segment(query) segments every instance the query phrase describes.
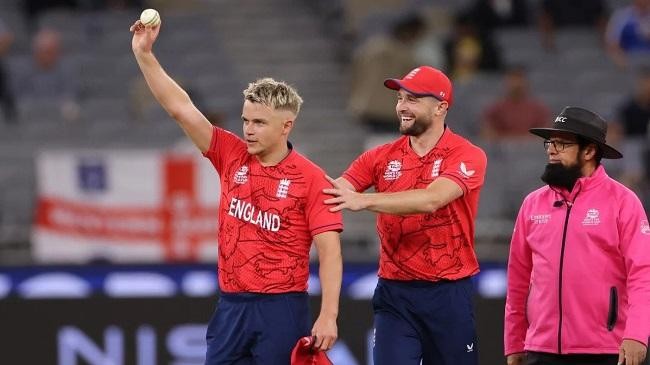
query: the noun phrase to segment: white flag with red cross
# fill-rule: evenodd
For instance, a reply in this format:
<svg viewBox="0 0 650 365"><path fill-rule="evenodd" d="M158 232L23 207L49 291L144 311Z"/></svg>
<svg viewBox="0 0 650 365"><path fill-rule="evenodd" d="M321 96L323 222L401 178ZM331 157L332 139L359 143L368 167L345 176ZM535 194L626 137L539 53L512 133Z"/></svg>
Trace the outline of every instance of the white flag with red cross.
<svg viewBox="0 0 650 365"><path fill-rule="evenodd" d="M220 193L218 176L211 164L198 153L185 153L151 150L106 151L90 150L50 150L39 153L36 160L37 182L37 204L32 236L34 258L41 262L80 263L96 260L106 260L112 262L143 262L216 261L217 249L218 202Z"/></svg>

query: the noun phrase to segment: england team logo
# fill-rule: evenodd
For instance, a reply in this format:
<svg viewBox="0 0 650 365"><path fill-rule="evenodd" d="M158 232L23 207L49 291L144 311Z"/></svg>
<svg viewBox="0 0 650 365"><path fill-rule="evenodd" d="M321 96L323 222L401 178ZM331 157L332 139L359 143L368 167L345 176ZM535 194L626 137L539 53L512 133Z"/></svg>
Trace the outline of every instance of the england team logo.
<svg viewBox="0 0 650 365"><path fill-rule="evenodd" d="M443 160L442 159L438 159L436 160L435 160L432 166L432 168L431 177L435 177L439 176L440 172L441 164Z"/></svg>
<svg viewBox="0 0 650 365"><path fill-rule="evenodd" d="M291 182L289 179L282 179L279 184L276 193L276 197L279 198L286 198L288 193L289 186Z"/></svg>
<svg viewBox="0 0 650 365"><path fill-rule="evenodd" d="M402 165L401 161L397 160L393 160L388 163L388 164L383 176L386 181L393 181L397 179L401 176L401 169Z"/></svg>
<svg viewBox="0 0 650 365"><path fill-rule="evenodd" d="M234 178L234 182L238 184L245 184L248 180L248 173L249 169L248 166L244 165L240 167L240 169L235 173Z"/></svg>
<svg viewBox="0 0 650 365"><path fill-rule="evenodd" d="M410 79L414 78L417 74L418 73L420 72L420 68L418 67L409 72L405 77L405 79Z"/></svg>

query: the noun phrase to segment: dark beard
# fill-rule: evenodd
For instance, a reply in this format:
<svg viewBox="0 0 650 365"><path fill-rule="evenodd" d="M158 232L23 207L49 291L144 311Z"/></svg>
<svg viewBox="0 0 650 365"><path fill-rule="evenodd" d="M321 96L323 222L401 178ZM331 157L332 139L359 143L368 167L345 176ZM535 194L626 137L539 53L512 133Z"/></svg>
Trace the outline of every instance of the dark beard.
<svg viewBox="0 0 650 365"><path fill-rule="evenodd" d="M572 190L577 180L582 177L581 168L581 164L576 164L568 167L558 163L552 164L547 164L543 173L541 176L541 180L551 186L563 187L570 191Z"/></svg>
<svg viewBox="0 0 650 365"><path fill-rule="evenodd" d="M416 118L412 125L410 127L404 128L403 129L400 125L400 134L405 135L417 137L421 135L427 130L428 126L423 123Z"/></svg>

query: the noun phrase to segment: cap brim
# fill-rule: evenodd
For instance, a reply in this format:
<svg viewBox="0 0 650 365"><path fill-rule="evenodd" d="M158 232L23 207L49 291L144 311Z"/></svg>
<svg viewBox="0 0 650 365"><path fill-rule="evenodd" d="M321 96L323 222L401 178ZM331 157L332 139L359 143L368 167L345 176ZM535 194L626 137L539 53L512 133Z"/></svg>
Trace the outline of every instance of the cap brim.
<svg viewBox="0 0 650 365"><path fill-rule="evenodd" d="M552 128L533 128L529 129L529 132L542 138L547 139L550 137L553 132L561 132L572 133L565 130L561 130Z"/></svg>
<svg viewBox="0 0 650 365"><path fill-rule="evenodd" d="M402 87L398 79L386 79L384 82L384 86L390 89L394 90L398 90Z"/></svg>
<svg viewBox="0 0 650 365"><path fill-rule="evenodd" d="M530 128L529 132L545 139L549 139L554 132L558 132L569 133L579 136L588 140L598 145L601 149L603 153L603 158L610 159L618 159L623 158L623 154L610 146L580 134L566 130L562 129L548 128Z"/></svg>
<svg viewBox="0 0 650 365"><path fill-rule="evenodd" d="M403 89L412 94L418 97L424 97L429 96L434 98L440 101L445 101L438 96L431 93L426 93L418 92L404 85L402 81L398 79L386 79L384 82L384 86L390 89L394 90L398 90Z"/></svg>

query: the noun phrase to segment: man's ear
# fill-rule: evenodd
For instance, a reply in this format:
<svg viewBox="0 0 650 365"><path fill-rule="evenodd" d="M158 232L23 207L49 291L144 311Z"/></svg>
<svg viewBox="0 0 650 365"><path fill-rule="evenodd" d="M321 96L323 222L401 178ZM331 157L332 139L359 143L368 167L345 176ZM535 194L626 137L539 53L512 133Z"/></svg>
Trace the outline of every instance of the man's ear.
<svg viewBox="0 0 650 365"><path fill-rule="evenodd" d="M283 132L288 134L291 130L292 129L294 124L294 120L285 120L283 124Z"/></svg>
<svg viewBox="0 0 650 365"><path fill-rule="evenodd" d="M449 106L448 102L444 101L440 103L439 103L437 108L436 109L436 114L437 116L441 116L447 113Z"/></svg>
<svg viewBox="0 0 650 365"><path fill-rule="evenodd" d="M597 153L598 149L598 147L594 144L590 144L586 147L588 148L583 149L583 158L586 160L590 160L594 159Z"/></svg>

